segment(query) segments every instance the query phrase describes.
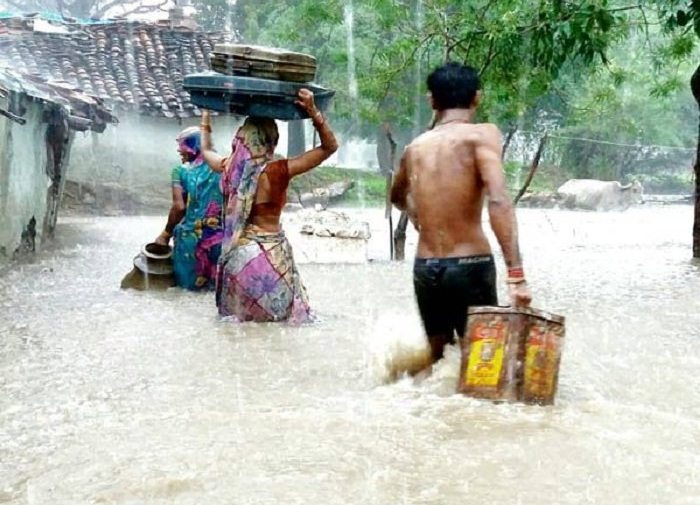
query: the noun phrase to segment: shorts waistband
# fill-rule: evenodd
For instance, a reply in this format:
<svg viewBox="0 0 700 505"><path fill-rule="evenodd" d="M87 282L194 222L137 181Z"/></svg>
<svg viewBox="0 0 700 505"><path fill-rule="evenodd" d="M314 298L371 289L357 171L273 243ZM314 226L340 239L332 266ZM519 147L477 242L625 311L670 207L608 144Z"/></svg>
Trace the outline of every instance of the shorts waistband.
<svg viewBox="0 0 700 505"><path fill-rule="evenodd" d="M494 255L474 255L474 256L439 258L415 258L415 265L426 266L450 266L457 265L476 264L494 262Z"/></svg>

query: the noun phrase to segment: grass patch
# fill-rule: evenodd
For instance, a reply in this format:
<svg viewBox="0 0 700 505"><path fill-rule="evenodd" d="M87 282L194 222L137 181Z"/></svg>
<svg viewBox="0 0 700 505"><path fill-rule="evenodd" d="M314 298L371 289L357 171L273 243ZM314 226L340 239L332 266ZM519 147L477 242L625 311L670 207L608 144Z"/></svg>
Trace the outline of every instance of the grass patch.
<svg viewBox="0 0 700 505"><path fill-rule="evenodd" d="M339 203L350 206L382 207L385 203L386 177L377 172L336 167L320 167L293 179L290 184L291 191L295 193L306 193L320 187L324 187L337 182L350 181L354 182L354 187L346 193Z"/></svg>

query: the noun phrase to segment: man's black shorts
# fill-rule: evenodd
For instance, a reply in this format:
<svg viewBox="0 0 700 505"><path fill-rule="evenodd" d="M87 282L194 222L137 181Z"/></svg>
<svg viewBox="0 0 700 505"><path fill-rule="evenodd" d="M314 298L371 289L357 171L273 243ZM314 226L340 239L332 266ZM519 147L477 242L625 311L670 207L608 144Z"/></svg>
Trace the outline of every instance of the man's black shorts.
<svg viewBox="0 0 700 505"><path fill-rule="evenodd" d="M497 305L496 270L493 256L489 255L455 258L416 258L414 266L414 287L421 317L428 336L446 336L452 340L455 331L460 337L465 333L468 308L474 306Z"/></svg>

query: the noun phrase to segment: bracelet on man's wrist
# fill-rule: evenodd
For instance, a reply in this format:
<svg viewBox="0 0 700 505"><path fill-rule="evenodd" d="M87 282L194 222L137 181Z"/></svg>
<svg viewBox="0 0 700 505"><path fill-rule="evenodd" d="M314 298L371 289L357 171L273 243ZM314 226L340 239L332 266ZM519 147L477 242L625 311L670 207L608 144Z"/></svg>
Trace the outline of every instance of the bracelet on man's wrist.
<svg viewBox="0 0 700 505"><path fill-rule="evenodd" d="M524 283L526 282L524 272L523 266L518 266L516 267L509 267L507 270L507 276L506 283L515 285Z"/></svg>
<svg viewBox="0 0 700 505"><path fill-rule="evenodd" d="M508 279L509 278L524 278L524 270L522 266L519 266L515 267L508 267L507 272Z"/></svg>

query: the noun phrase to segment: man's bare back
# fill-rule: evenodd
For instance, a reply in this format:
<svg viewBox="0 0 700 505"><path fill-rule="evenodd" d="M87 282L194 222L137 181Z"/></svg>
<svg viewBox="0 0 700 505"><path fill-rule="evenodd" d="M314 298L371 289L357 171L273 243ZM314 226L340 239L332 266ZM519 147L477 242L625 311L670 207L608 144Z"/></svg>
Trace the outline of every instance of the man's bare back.
<svg viewBox="0 0 700 505"><path fill-rule="evenodd" d="M531 298L525 279L518 247L517 226L501 163L502 143L500 131L493 124L471 124L480 100L479 79L474 68L454 63L448 63L432 71L427 80L429 101L435 113L435 126L415 140L406 148L392 186L391 200L399 209L408 213L419 232L419 243L414 266L414 285L418 306L432 351L433 362L442 359L445 344L452 342L455 334L461 337L465 332L468 307L497 304L496 267L489 243L482 228L482 209L487 198L490 224L501 247L508 271L507 282L514 305L528 305Z"/></svg>
<svg viewBox="0 0 700 505"><path fill-rule="evenodd" d="M490 254L491 249L482 228L482 212L485 193L485 187L482 169L486 172L495 164L500 165L501 137L499 130L492 124L470 124L462 120L444 122L415 139L407 148L404 154L392 197L400 208L404 205L420 234L417 258L443 258Z"/></svg>

